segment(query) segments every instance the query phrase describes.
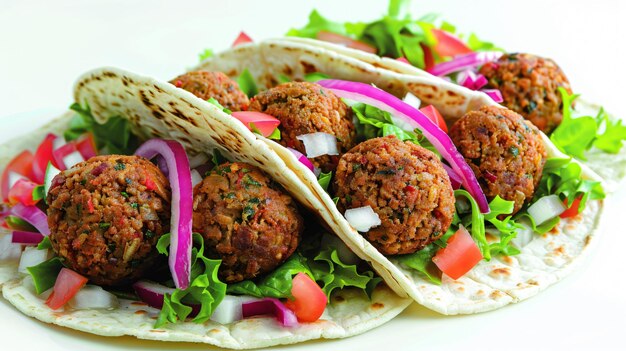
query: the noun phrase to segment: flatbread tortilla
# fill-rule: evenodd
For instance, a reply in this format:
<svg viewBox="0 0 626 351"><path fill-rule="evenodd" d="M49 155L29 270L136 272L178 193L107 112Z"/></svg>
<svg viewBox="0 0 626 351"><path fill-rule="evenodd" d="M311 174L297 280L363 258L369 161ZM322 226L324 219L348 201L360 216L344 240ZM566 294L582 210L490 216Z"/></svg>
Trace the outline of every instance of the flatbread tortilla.
<svg viewBox="0 0 626 351"><path fill-rule="evenodd" d="M267 140L267 144L293 169L297 171L303 183L312 190L331 213L340 230L339 235L355 242L369 255L372 262L386 268L402 286L408 295L420 304L443 314L466 314L488 311L529 298L563 278L587 253L599 226L603 205L602 201L590 201L583 213L574 218L562 220L556 229L548 234L541 236L536 235L530 244L524 247L520 255L492 259L490 262L482 261L468 274L456 281L445 277L441 285L435 285L416 272L403 266L396 260L385 257L365 241L336 208L331 198L318 184L314 175L287 150L277 143ZM485 105L498 105L485 94L469 90L441 79L399 62L331 44L305 39L286 38L269 40L256 44L242 45L208 59L191 70L201 69L224 72L232 77L237 77L247 68L262 88L268 88L278 84L279 78L284 77L295 80L303 80L307 73L318 72L340 79L370 83L399 97L411 92L426 104L434 104L448 121L454 121L467 112ZM552 144L547 136L542 135L549 157L566 157ZM581 164L584 177L595 180L603 179L586 164ZM626 167L612 176L617 177L625 171Z"/></svg>
<svg viewBox="0 0 626 351"><path fill-rule="evenodd" d="M0 261L0 284L4 298L25 314L43 321L98 335L111 336L129 335L152 340L198 342L227 348L244 349L294 343L321 338L341 338L359 334L385 323L400 313L411 303L410 299L400 297L384 284L379 284L370 299L364 293L347 288L334 293L321 319L314 323L304 323L292 328L283 328L271 318L251 318L224 325L211 321L201 324L190 322L170 324L158 329L153 327L159 311L139 302L120 300L121 307L114 310L77 310L53 311L44 304L45 300L35 294L31 278L17 273L17 260ZM217 148L230 159L250 163L260 167L282 185L303 205L320 214L326 213L318 199L268 146L237 121L213 105L169 84L119 70L106 68L90 72L80 78L76 85L75 100L90 105L94 117L103 122L109 117L121 115L132 121L135 134L145 137L156 137L179 140L190 152L209 152ZM67 127L71 112L26 137L17 138L0 146L1 153L0 170L18 153L25 149L34 149L48 132L62 133ZM386 270L381 269L387 282L396 282ZM369 258L354 245L354 251L361 257ZM0 234L0 238L11 234L4 229ZM403 292L397 283L394 289ZM333 219L326 215L328 222Z"/></svg>

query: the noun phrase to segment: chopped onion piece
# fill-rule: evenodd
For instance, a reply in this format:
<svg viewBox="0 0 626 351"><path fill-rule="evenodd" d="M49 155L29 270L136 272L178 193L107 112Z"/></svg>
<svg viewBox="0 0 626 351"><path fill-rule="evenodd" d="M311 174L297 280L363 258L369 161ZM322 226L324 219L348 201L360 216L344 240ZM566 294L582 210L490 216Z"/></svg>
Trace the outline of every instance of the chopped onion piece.
<svg viewBox="0 0 626 351"><path fill-rule="evenodd" d="M195 170L191 170L191 173L192 187L194 187L201 182L202 182L203 178L202 177L198 171L194 169Z"/></svg>
<svg viewBox="0 0 626 351"><path fill-rule="evenodd" d="M12 242L14 243L26 245L36 245L40 243L44 238L42 234L37 232L17 231L12 231Z"/></svg>
<svg viewBox="0 0 626 351"><path fill-rule="evenodd" d="M18 269L18 272L28 274L27 268L30 267L35 266L47 260L49 254L48 250L40 250L35 247L26 247L24 251L22 252Z"/></svg>
<svg viewBox="0 0 626 351"><path fill-rule="evenodd" d="M285 327L291 327L298 324L297 318L293 311L289 309L279 300L275 298L266 298L242 304L242 314L244 318L260 315L273 315L281 325Z"/></svg>
<svg viewBox="0 0 626 351"><path fill-rule="evenodd" d="M534 237L534 232L531 227L526 221L522 220L518 220L517 223L523 228L518 228L516 232L516 237L511 240L512 244L519 249L523 248L525 246L531 242Z"/></svg>
<svg viewBox="0 0 626 351"><path fill-rule="evenodd" d="M110 309L118 308L119 302L116 296L109 292L104 290L102 287L95 285L87 285L80 289L76 294L68 303L70 307L76 310Z"/></svg>
<svg viewBox="0 0 626 351"><path fill-rule="evenodd" d="M24 220L29 223L37 229L42 235L47 236L51 233L48 226L47 215L41 210L35 206L25 206L19 203L12 207L11 210L12 215L16 216Z"/></svg>
<svg viewBox="0 0 626 351"><path fill-rule="evenodd" d="M28 178L18 173L11 171L9 171L8 174L8 188L10 189L21 179L28 180Z"/></svg>
<svg viewBox="0 0 626 351"><path fill-rule="evenodd" d="M194 156L190 158L189 159L189 163L191 169L196 168L205 164L209 161L209 156L205 153L201 152Z"/></svg>
<svg viewBox="0 0 626 351"><path fill-rule="evenodd" d="M67 143L63 137L56 137L53 141L53 145L52 149L55 150L56 150L67 144Z"/></svg>
<svg viewBox="0 0 626 351"><path fill-rule="evenodd" d="M151 139L139 147L135 154L150 159L159 156L163 158L167 167L171 190L171 212L170 229L171 239L168 258L170 270L176 287L180 289L185 289L189 286L190 280L192 237L191 233L193 189L191 181L191 174L187 155L182 145L178 142L169 140Z"/></svg>
<svg viewBox="0 0 626 351"><path fill-rule="evenodd" d="M79 163L84 161L84 159L80 152L76 151L74 151L63 157L63 163L67 169L68 169Z"/></svg>
<svg viewBox="0 0 626 351"><path fill-rule="evenodd" d="M535 220L535 225L539 225L543 223L548 220L560 215L560 214L566 210L566 208L562 201L557 195L549 195L541 198L528 208L528 214Z"/></svg>
<svg viewBox="0 0 626 351"><path fill-rule="evenodd" d="M481 91L484 92L486 94L493 100L497 103L499 103L503 102L503 97L499 89L485 89Z"/></svg>
<svg viewBox="0 0 626 351"><path fill-rule="evenodd" d="M381 221L377 213L372 210L371 206L366 206L362 207L356 208L346 210L344 215L346 219L357 231L362 232L367 232L373 227L380 225Z"/></svg>
<svg viewBox="0 0 626 351"><path fill-rule="evenodd" d="M294 154L294 155L298 160L301 163L308 168L313 172L315 172L315 168L312 162L303 154L299 152L299 151L289 147L287 149Z"/></svg>
<svg viewBox="0 0 626 351"><path fill-rule="evenodd" d="M210 319L218 323L223 324L227 324L243 319L242 304L254 301L259 301L259 299L253 297L247 296L242 296L226 295L220 303L215 309Z"/></svg>
<svg viewBox="0 0 626 351"><path fill-rule="evenodd" d="M12 235L0 235L0 262L5 261L14 261L19 260L22 252L22 245L14 243L12 243Z"/></svg>
<svg viewBox="0 0 626 351"><path fill-rule="evenodd" d="M403 99L404 102L413 107L416 109L419 109L421 105L421 100L413 94L411 92L407 92L407 93Z"/></svg>
<svg viewBox="0 0 626 351"><path fill-rule="evenodd" d="M305 147L306 153L307 158L313 158L324 155L339 155L339 151L337 145L337 140L335 136L327 133L321 132L318 132L301 135L296 137L297 139L302 141Z"/></svg>

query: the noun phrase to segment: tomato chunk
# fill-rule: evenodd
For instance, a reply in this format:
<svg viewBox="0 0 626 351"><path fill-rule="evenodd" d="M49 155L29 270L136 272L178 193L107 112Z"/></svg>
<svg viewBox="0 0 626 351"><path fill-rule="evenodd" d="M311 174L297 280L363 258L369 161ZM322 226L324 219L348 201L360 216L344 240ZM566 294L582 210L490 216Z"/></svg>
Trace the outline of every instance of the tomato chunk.
<svg viewBox="0 0 626 351"><path fill-rule="evenodd" d="M437 109L432 105L429 105L418 109L424 114L432 121L442 130L447 134L448 133L448 129L444 119Z"/></svg>
<svg viewBox="0 0 626 351"><path fill-rule="evenodd" d="M449 238L448 242L446 247L439 250L432 260L440 270L453 279L459 279L476 265L483 258L479 248L465 228L461 226L457 232Z"/></svg>
<svg viewBox="0 0 626 351"><path fill-rule="evenodd" d="M9 191L9 203L13 205L20 203L26 206L30 206L35 205L38 201L33 200L33 191L38 185L32 181L22 178L17 181Z"/></svg>
<svg viewBox="0 0 626 351"><path fill-rule="evenodd" d="M294 312L300 322L313 322L318 320L325 310L327 303L327 299L326 295L315 281L314 281L307 275L303 273L298 273L293 279L291 292L295 300L290 300L285 303L285 306Z"/></svg>
<svg viewBox="0 0 626 351"><path fill-rule="evenodd" d="M575 198L571 206L568 206L568 202L567 198L563 201L564 205L568 208L565 211L560 214L560 218L568 218L576 216L579 212L579 207L581 199L581 195L580 197Z"/></svg>
<svg viewBox="0 0 626 351"><path fill-rule="evenodd" d="M232 45L232 47L236 47L236 46L248 43L252 43L253 41L245 32L241 31L237 38L235 40Z"/></svg>
<svg viewBox="0 0 626 351"><path fill-rule="evenodd" d="M246 127L252 131L255 129L259 131L262 135L266 137L270 136L273 132L280 124L280 120L270 115L261 112L251 111L237 111L232 113L233 118L234 117L244 124Z"/></svg>
<svg viewBox="0 0 626 351"><path fill-rule="evenodd" d="M62 268L56 280L52 293L47 300L46 303L51 309L56 310L62 307L75 296L78 291L87 283L88 279L81 275L67 268Z"/></svg>
<svg viewBox="0 0 626 351"><path fill-rule="evenodd" d="M30 151L26 150L21 153L11 160L2 173L0 184L0 189L3 201L7 202L10 188L15 178L26 177L24 178L32 179L33 177L32 173L33 155Z"/></svg>
<svg viewBox="0 0 626 351"><path fill-rule="evenodd" d="M340 45L351 48L356 49L370 53L376 54L378 49L368 44L351 38L343 35L327 31L319 31L316 36L316 39L323 41L334 43Z"/></svg>
<svg viewBox="0 0 626 351"><path fill-rule="evenodd" d="M54 161L53 152L53 148L54 140L58 137L50 132L42 142L37 149L34 155L33 163L32 167L33 173L33 180L40 184L43 184L46 170L48 163L52 161L54 166L57 167Z"/></svg>
<svg viewBox="0 0 626 351"><path fill-rule="evenodd" d="M452 34L440 29L432 29L432 34L437 38L437 43L434 49L440 56L454 56L471 53L473 52L466 44L457 37Z"/></svg>

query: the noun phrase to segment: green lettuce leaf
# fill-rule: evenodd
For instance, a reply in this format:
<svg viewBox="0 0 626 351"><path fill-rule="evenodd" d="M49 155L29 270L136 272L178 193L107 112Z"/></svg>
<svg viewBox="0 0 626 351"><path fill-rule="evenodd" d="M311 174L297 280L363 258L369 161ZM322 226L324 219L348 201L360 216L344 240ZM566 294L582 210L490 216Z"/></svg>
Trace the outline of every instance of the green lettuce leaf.
<svg viewBox="0 0 626 351"><path fill-rule="evenodd" d="M402 264L421 273L433 283L438 285L441 284L441 272L432 261L432 259L439 249L440 247L434 243L431 243L424 248L412 254L404 255L396 257ZM455 232L451 231L451 236Z"/></svg>
<svg viewBox="0 0 626 351"><path fill-rule="evenodd" d="M209 58L214 56L214 53L212 49L209 49L207 48L197 55L200 62L202 62Z"/></svg>
<svg viewBox="0 0 626 351"><path fill-rule="evenodd" d="M69 108L77 113L70 120L69 128L64 133L64 138L68 141L76 139L85 133L89 132L93 134L98 151L103 149L109 154L117 154L130 155L139 147L140 141L131 131L131 125L129 121L118 116L112 117L104 124L96 122L91 113L90 107L87 105L83 108L80 104L74 103Z"/></svg>
<svg viewBox="0 0 626 351"><path fill-rule="evenodd" d="M237 82L241 90L250 98L251 98L258 94L259 91L254 78L247 68L243 70L243 71L239 77L238 76Z"/></svg>
<svg viewBox="0 0 626 351"><path fill-rule="evenodd" d="M212 97L211 97L206 101L216 106L222 110L225 113L230 114L228 115L232 114L232 111L226 108L219 103L219 101Z"/></svg>
<svg viewBox="0 0 626 351"><path fill-rule="evenodd" d="M316 38L317 34L321 31L326 31L335 33L345 35L347 34L346 30L345 25L340 23L331 21L323 17L317 10L313 10L309 16L309 21L305 27L298 29L293 28L289 30L286 34L288 36L293 36L311 38Z"/></svg>
<svg viewBox="0 0 626 351"><path fill-rule="evenodd" d="M318 177L318 184L326 191L328 191L328 188L330 184L332 177L332 171L331 171L327 173L321 172Z"/></svg>

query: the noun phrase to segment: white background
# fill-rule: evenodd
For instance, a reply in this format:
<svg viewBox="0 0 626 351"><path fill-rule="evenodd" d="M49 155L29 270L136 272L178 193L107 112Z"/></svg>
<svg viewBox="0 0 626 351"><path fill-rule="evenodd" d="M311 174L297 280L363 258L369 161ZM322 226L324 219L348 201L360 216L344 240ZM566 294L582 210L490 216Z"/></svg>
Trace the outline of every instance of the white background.
<svg viewBox="0 0 626 351"><path fill-rule="evenodd" d="M84 71L100 66L115 66L168 80L197 62L197 53L208 47L217 51L227 48L242 29L257 40L281 35L291 27L304 25L311 9L315 7L327 16L341 21L372 20L386 11L386 1L267 1L116 1L0 1L0 141L29 130L46 118L54 118L54 112L69 105L73 80ZM626 328L626 281L624 274L626 243L622 209L626 209L626 192L623 186L607 205L606 221L596 247L577 271L560 283L528 301L485 314L453 317L440 316L416 305L388 324L364 335L333 342L315 342L284 348L295 350L328 348L369 350L470 349L493 350L524 349L626 349L623 338ZM415 1L411 8L414 14L437 12L464 32L472 31L510 51L530 52L553 58L568 76L574 90L588 100L597 102L617 116L626 116L624 81L626 22L626 6L620 1L441 1ZM206 345L156 343L125 338L101 338L42 324L21 315L0 298L0 343L3 349L88 350L207 349ZM45 117L34 120L13 115L34 110Z"/></svg>

